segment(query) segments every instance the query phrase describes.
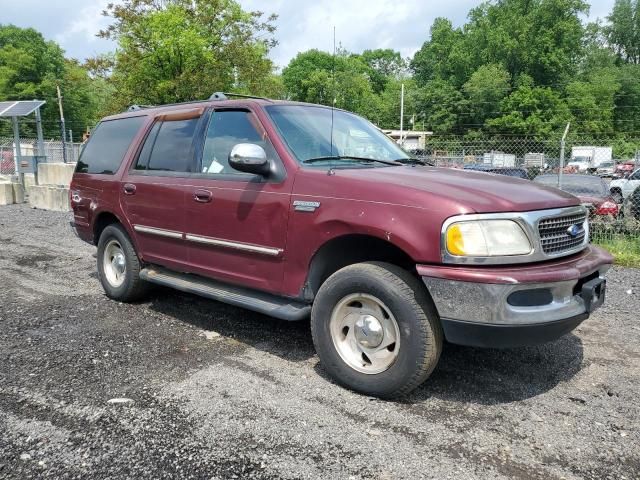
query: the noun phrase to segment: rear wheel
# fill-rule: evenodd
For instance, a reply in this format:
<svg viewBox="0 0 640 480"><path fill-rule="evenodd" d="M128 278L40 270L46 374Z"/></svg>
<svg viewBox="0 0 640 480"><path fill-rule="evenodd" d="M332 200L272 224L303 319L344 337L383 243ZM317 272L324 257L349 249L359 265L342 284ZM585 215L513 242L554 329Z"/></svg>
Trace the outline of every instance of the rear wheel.
<svg viewBox="0 0 640 480"><path fill-rule="evenodd" d="M110 224L102 232L98 241L97 264L100 281L107 296L113 299L125 302L138 300L148 292L149 284L140 278L141 263L136 253L133 245L128 235L122 226L118 224Z"/></svg>
<svg viewBox="0 0 640 480"><path fill-rule="evenodd" d="M373 262L351 265L340 270L327 279L318 292L312 310L311 325L314 344L323 366L332 377L345 386L361 393L387 398L399 396L408 393L427 379L437 364L442 348L442 332L438 316L424 286L408 272L394 265Z"/></svg>

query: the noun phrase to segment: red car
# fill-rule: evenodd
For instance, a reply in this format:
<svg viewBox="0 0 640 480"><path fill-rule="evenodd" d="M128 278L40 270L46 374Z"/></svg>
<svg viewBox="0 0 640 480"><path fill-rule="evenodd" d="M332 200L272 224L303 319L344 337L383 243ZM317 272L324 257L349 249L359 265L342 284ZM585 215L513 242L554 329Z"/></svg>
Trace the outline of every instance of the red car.
<svg viewBox="0 0 640 480"><path fill-rule="evenodd" d="M621 163L617 164L614 170L613 178L625 178L629 175L635 170L637 165L635 161L628 161Z"/></svg>
<svg viewBox="0 0 640 480"><path fill-rule="evenodd" d="M558 174L547 174L536 177L533 181L548 186L558 188L579 198L583 206L587 207L592 218L598 216L606 216L617 217L619 210L618 205L610 194L607 184L601 177L589 175L573 174L563 174L560 186Z"/></svg>
<svg viewBox="0 0 640 480"><path fill-rule="evenodd" d="M6 150L2 149L0 156L0 174L13 174L15 170L15 166L13 152L10 150Z"/></svg>
<svg viewBox="0 0 640 480"><path fill-rule="evenodd" d="M587 211L573 195L510 177L421 165L369 122L351 113L315 105L246 98L232 101L218 93L207 101L139 109L105 118L94 131L79 160L70 189L75 229L81 238L97 246L97 270L106 295L122 302L140 298L152 282L292 321L311 317L311 334L323 368L339 382L359 392L384 397L406 394L427 379L437 364L444 341L484 347L507 347L551 341L575 328L604 302L605 276L613 257L588 242Z"/></svg>

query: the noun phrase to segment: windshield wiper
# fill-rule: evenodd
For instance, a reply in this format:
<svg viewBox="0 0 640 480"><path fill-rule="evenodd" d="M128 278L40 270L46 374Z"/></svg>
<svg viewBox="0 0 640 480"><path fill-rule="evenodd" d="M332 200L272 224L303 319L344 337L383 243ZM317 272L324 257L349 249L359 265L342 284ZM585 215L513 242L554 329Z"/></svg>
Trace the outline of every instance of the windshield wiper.
<svg viewBox="0 0 640 480"><path fill-rule="evenodd" d="M303 160L302 163L309 164L323 161L338 160L352 160L364 162L369 163L373 163L375 162L395 166L400 165L400 162L394 160L392 161L382 160L373 158L353 156L347 155L338 155L334 156L324 156L307 159Z"/></svg>
<svg viewBox="0 0 640 480"><path fill-rule="evenodd" d="M414 165L416 164L426 166L424 165L428 165L433 166L433 165L425 161L415 158L404 158L402 159L397 159L394 161L404 164Z"/></svg>

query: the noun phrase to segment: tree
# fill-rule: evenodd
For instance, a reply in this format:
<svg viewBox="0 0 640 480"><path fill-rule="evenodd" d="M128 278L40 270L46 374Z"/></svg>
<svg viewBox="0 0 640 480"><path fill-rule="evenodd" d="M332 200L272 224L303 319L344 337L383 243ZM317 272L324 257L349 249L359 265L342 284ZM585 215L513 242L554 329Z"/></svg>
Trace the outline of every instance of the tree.
<svg viewBox="0 0 640 480"><path fill-rule="evenodd" d="M532 77L524 76L519 81L519 86L501 102L501 111L504 112L501 116L487 121L488 130L497 133L505 133L536 137L540 139L547 138L555 133L557 134L571 118L571 113L558 92L550 87L535 87Z"/></svg>
<svg viewBox="0 0 640 480"><path fill-rule="evenodd" d="M92 126L98 120L104 98L98 93L100 89L89 76L87 70L79 65L77 61L65 59L63 50L54 42L45 40L39 32L30 28L24 29L11 25L0 26L0 100L45 100L46 104L42 109L43 130L46 136L60 136L56 95L56 85L60 85L64 96L64 104L67 127L80 134L87 126ZM21 120L21 135L33 137L36 131L33 117L29 117ZM11 135L11 125L3 121L0 125L0 135Z"/></svg>
<svg viewBox="0 0 640 480"><path fill-rule="evenodd" d="M427 128L436 133L447 133L458 134L463 133L462 126L462 118L461 114L465 110L466 102L461 92L449 83L443 80L432 80L422 87L416 96L416 112L423 117Z"/></svg>
<svg viewBox="0 0 640 480"><path fill-rule="evenodd" d="M443 18L436 18L430 30L431 37L413 57L410 66L419 85L424 85L433 80L445 80L456 86L460 86L467 80L469 75L473 70L471 63L471 51L467 49L463 32L459 29L454 29L450 20Z"/></svg>
<svg viewBox="0 0 640 480"><path fill-rule="evenodd" d="M376 49L374 50L365 50L359 56L369 67L369 78L374 92L378 94L383 92L388 82L393 79L398 78L406 69L406 63L399 52L389 49Z"/></svg>
<svg viewBox="0 0 640 480"><path fill-rule="evenodd" d="M605 34L609 44L615 53L622 61L636 64L640 62L640 3L636 0L616 0L611 13L606 19L610 22L604 29Z"/></svg>
<svg viewBox="0 0 640 480"><path fill-rule="evenodd" d="M111 80L117 92L116 102L122 107L132 103L153 104L177 102L209 97L215 91L232 91L260 94L265 85L273 86L273 65L266 55L275 44L273 37L275 15L262 22L262 12L245 12L235 0L169 0L161 2L154 0L126 0L121 4L111 4L104 13L114 19L114 23L98 34L102 37L116 40L119 47L113 59Z"/></svg>
<svg viewBox="0 0 640 480"><path fill-rule="evenodd" d="M498 116L501 102L508 93L511 87L511 76L501 64L488 64L480 67L472 74L470 78L463 86L463 90L466 95L468 101L470 112L470 117L474 124L482 125L487 119Z"/></svg>
<svg viewBox="0 0 640 480"><path fill-rule="evenodd" d="M373 114L376 108L376 100L369 75L369 66L357 55L352 55L341 49L334 55L314 49L300 53L283 69L282 76L283 82L289 97L294 100L329 105L335 100L335 106L365 115Z"/></svg>

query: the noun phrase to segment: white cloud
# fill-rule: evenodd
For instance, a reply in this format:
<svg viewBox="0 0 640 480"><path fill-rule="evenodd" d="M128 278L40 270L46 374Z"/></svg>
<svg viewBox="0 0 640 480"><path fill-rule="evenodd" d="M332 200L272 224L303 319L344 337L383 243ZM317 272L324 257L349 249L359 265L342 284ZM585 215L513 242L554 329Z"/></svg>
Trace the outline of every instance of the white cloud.
<svg viewBox="0 0 640 480"><path fill-rule="evenodd" d="M94 43L98 40L96 33L107 26L109 22L108 18L104 17L102 14L110 0L98 0L91 4L82 7L74 18L67 25L64 30L55 36L55 40L63 45L74 39L75 40L82 38L85 42Z"/></svg>
<svg viewBox="0 0 640 480"><path fill-rule="evenodd" d="M253 0L239 0L245 9L264 11L265 14L277 13L279 17L276 23L277 29L275 36L279 43L270 55L278 66L283 67L299 52L312 48L333 51L333 29L335 25L337 42L350 51L358 52L370 48L392 48L399 51L405 56L411 56L428 37L430 27L436 17L448 17L456 25L463 24L470 9L480 4L480 0L407 0L391 2L387 0ZM115 43L94 37L96 33L110 22L100 14L109 0L66 0L62 1L40 0L0 0L1 23L13 23L22 27L33 27L42 32L46 38L57 40L70 56L82 59L115 49ZM615 0L591 0L592 5L590 19L607 16Z"/></svg>

